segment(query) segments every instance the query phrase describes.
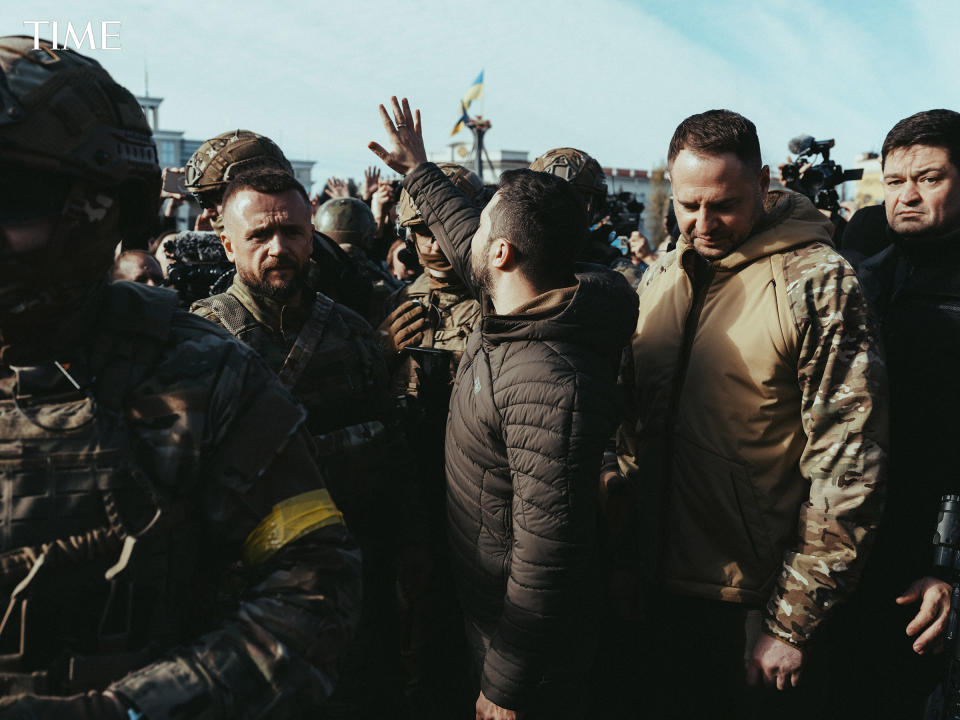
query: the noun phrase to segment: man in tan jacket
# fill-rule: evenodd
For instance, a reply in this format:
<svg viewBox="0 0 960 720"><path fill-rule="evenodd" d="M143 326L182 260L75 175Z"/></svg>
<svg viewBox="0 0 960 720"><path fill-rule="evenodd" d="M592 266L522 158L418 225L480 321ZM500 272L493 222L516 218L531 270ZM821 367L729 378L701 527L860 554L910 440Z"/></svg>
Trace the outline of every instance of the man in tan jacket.
<svg viewBox="0 0 960 720"><path fill-rule="evenodd" d="M677 220L683 235L677 246L646 273L640 287L640 314L626 374L634 401L617 437L620 470L639 485L650 554L648 567L657 587L649 613L664 634L663 682L657 685L669 695L672 681L704 683L696 693L674 693L665 712L672 716L749 717L757 694L745 692L746 683L788 688L797 684L810 641L835 605L850 594L880 516L885 458L885 369L855 273L830 246L831 224L802 194L768 193L769 169L762 165L755 126L731 111L715 110L685 119L673 134L668 157Z"/></svg>

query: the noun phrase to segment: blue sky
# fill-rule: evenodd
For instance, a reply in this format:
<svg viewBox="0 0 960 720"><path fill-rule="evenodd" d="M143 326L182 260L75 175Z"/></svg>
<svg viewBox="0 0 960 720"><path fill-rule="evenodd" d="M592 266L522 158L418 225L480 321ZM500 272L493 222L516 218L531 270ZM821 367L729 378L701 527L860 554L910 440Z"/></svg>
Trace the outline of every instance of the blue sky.
<svg viewBox="0 0 960 720"><path fill-rule="evenodd" d="M835 158L847 164L860 152L877 149L895 121L920 109L960 106L960 2L895 2L668 2L664 0L490 0L474 3L435 0L267 3L238 0L208 2L4 0L0 23L4 35L33 32L23 21L57 20L62 24L119 20L121 52L91 52L118 80L140 94L147 63L151 94L164 97L160 124L201 139L238 126L272 136L290 156L316 160L315 180L334 174L357 176L376 159L365 147L370 139L384 139L375 107L394 93L407 95L422 109L428 150L443 150L457 116L458 100L481 69L485 71L485 96L476 108L492 121L488 148L530 151L530 157L561 144L583 148L608 166L646 168L663 159L674 127L687 115L713 107L730 107L756 122L767 162L781 162L790 138L801 133L836 138Z"/></svg>

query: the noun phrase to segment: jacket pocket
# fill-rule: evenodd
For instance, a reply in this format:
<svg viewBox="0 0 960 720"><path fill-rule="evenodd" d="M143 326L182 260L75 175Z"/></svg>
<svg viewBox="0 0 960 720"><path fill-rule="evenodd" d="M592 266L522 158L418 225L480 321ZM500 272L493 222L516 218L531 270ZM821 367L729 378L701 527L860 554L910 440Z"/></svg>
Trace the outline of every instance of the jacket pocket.
<svg viewBox="0 0 960 720"><path fill-rule="evenodd" d="M676 437L673 464L667 491L667 533L664 554L666 577L671 581L754 592L762 592L779 567L779 557L764 518L768 501L752 482L748 468L680 437Z"/></svg>

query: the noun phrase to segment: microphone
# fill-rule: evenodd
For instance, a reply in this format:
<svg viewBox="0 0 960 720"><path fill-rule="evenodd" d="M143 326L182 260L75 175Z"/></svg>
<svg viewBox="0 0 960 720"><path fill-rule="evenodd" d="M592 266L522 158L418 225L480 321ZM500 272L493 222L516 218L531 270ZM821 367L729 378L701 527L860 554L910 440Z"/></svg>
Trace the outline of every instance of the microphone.
<svg viewBox="0 0 960 720"><path fill-rule="evenodd" d="M802 155L807 154L816 143L816 141L814 137L810 135L800 135L791 139L788 144L789 152L794 155Z"/></svg>

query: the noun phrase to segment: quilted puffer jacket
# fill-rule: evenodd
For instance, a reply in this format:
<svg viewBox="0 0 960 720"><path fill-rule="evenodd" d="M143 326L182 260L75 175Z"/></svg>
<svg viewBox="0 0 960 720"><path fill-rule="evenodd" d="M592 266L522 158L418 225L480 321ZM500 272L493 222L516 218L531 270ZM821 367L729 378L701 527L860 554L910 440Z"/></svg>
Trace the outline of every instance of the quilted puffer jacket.
<svg viewBox="0 0 960 720"><path fill-rule="evenodd" d="M573 679L589 665L592 630L590 620L600 588L594 574L596 566L597 484L603 450L618 421L616 377L621 351L629 340L637 319L637 297L622 276L597 266L584 266L574 291L558 294L564 299L509 315L485 314L469 341L454 387L446 436L447 512L453 563L467 620L480 632L482 661L481 689L490 700L509 709L525 709L535 702L540 686ZM427 162L408 175L405 185L460 276L470 282L470 243L480 216L436 167Z"/></svg>

